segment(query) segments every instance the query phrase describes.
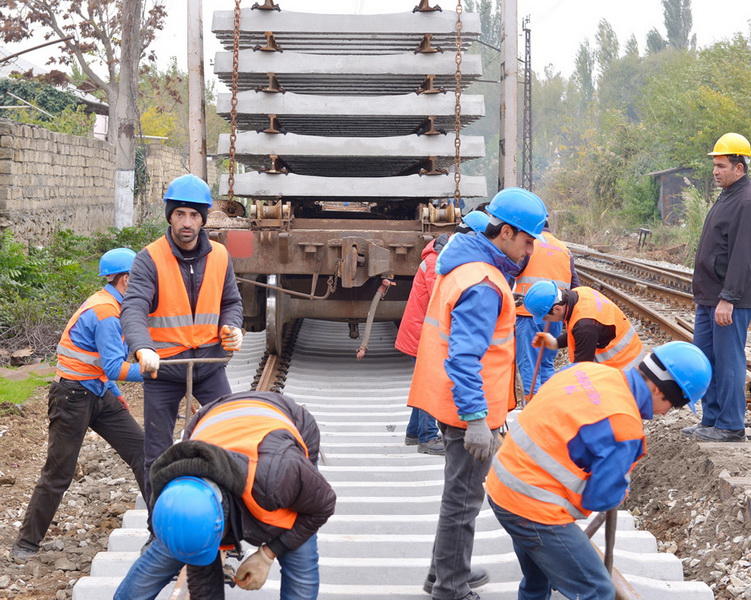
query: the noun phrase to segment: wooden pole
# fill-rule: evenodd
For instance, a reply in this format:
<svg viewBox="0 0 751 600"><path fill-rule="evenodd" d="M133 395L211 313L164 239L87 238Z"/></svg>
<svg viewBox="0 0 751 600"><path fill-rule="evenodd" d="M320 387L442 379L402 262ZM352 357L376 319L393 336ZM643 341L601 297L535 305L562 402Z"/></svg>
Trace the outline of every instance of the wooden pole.
<svg viewBox="0 0 751 600"><path fill-rule="evenodd" d="M503 94L501 102L502 154L499 152L499 177L502 187L513 187L518 185L517 164L518 130L518 43L517 0L504 0L503 7L502 24L503 28L502 47L504 52L503 71Z"/></svg>
<svg viewBox="0 0 751 600"><path fill-rule="evenodd" d="M207 153L204 78L202 0L188 0L187 5L188 70L189 114L189 171L207 182Z"/></svg>

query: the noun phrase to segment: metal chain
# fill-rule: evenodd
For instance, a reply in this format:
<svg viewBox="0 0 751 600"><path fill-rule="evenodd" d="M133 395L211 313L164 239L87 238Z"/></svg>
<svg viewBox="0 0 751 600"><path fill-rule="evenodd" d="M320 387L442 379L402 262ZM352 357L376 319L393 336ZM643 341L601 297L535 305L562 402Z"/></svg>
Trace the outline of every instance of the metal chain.
<svg viewBox="0 0 751 600"><path fill-rule="evenodd" d="M454 175L455 185L453 204L459 207L461 202L461 130L462 126L461 119L462 81L462 71L461 69L463 56L462 49L462 33L463 29L462 18L463 9L462 0L457 0L457 6L456 11L457 15L456 28L456 52L455 61L456 65L455 78L455 139L454 143L455 149L455 171Z"/></svg>
<svg viewBox="0 0 751 600"><path fill-rule="evenodd" d="M230 139L229 158L228 197L230 201L234 200L234 191L236 164L237 118L239 65L240 26L241 10L240 8L241 0L235 0L234 17L233 46L232 76L231 81Z"/></svg>

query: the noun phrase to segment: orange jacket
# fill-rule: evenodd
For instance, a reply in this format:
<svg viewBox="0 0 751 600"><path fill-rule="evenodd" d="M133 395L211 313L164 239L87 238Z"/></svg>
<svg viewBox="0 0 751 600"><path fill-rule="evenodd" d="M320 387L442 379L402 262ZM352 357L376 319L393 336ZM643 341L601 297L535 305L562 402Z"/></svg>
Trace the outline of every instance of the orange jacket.
<svg viewBox="0 0 751 600"><path fill-rule="evenodd" d="M534 249L526 266L517 278L514 292L525 295L531 286L538 281L547 280L552 280L559 289L570 289L572 277L571 266L571 256L567 247L559 240L549 232L542 233L544 240L534 240ZM517 316L531 316L523 304L517 307Z"/></svg>
<svg viewBox="0 0 751 600"><path fill-rule="evenodd" d="M272 404L256 399L240 399L218 404L215 408L209 410L197 424L191 434L190 439L209 443L230 451L240 453L248 458L247 478L242 499L249 512L261 523L291 530L297 517L297 513L289 509L266 510L257 503L252 494L258 460L258 447L269 433L276 430L286 430L293 435L307 456L308 450L301 435L288 416Z"/></svg>
<svg viewBox="0 0 751 600"><path fill-rule="evenodd" d="M593 319L604 325L611 325L615 327L615 336L606 347L597 349L595 355L595 361L620 369L627 369L636 367L640 361L643 351L643 347L636 331L623 313L617 306L598 291L585 286L573 289L578 295L578 300L574 306L571 314L566 323L570 362L574 362L575 352L575 339L572 332L575 325L580 319Z"/></svg>
<svg viewBox="0 0 751 600"><path fill-rule="evenodd" d="M165 236L145 247L156 266L158 281L158 300L156 309L148 315L148 329L160 358L168 358L192 348L212 346L219 342L218 328L221 311L222 294L229 258L226 248L221 244L211 241L212 250L207 256L207 261L194 315L177 261Z"/></svg>
<svg viewBox="0 0 751 600"><path fill-rule="evenodd" d="M591 514L582 505L582 495L590 475L574 463L568 452L568 444L578 433L581 427L609 419L616 440L641 440L644 449L644 434L640 412L623 373L617 369L589 362L582 362L558 373L547 382L510 427L486 480L486 490L496 504L522 517L539 523L555 525L568 523Z"/></svg>
<svg viewBox="0 0 751 600"><path fill-rule="evenodd" d="M471 287L484 282L489 283L503 299L501 312L498 316L490 345L481 361L482 367L483 390L488 410L487 423L492 428L498 428L505 420L508 409L515 405L513 390L515 350L514 336L515 310L512 293L506 280L498 269L484 262L470 262L457 267L445 275L438 275L428 308L420 340L416 363L407 405L425 410L440 422L457 427L466 428L466 422L460 419L452 393L453 383L446 373L443 362L448 359L449 338L451 334L451 312L464 291Z"/></svg>
<svg viewBox="0 0 751 600"><path fill-rule="evenodd" d="M87 351L75 345L70 336L70 331L84 311L91 309L95 312L99 321L112 317L120 318L120 303L107 290L103 289L90 296L77 310L67 323L57 347L57 361L56 374L60 377L78 381L98 379L105 383L109 381L101 365L99 352ZM124 370L127 374L127 365Z"/></svg>

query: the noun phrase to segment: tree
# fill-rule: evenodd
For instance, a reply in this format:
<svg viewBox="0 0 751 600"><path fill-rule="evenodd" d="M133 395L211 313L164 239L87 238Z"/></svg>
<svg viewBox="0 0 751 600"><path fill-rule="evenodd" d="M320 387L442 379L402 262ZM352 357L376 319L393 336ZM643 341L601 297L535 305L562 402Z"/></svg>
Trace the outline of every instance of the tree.
<svg viewBox="0 0 751 600"><path fill-rule="evenodd" d="M162 0L111 0L7 0L0 12L0 39L7 43L25 41L42 29L45 39L63 38L73 34L74 38L65 42L59 54L51 58L49 62L79 69L85 76L89 92L103 92L109 105L109 124L108 141L114 144L117 170L115 225L121 227L132 224L133 210L133 182L137 112L135 105L139 64L155 35L163 26L166 13ZM147 58L155 59L152 52Z"/></svg>
<svg viewBox="0 0 751 600"><path fill-rule="evenodd" d="M663 50L667 47L667 42L663 39L662 35L658 32L656 28L652 28L647 34L646 40L647 52L649 54L655 54Z"/></svg>
<svg viewBox="0 0 751 600"><path fill-rule="evenodd" d="M582 98L582 103L584 107L590 104L594 95L594 85L593 74L595 57L588 40L580 43L575 62L575 70L573 74L573 78L577 86Z"/></svg>
<svg viewBox="0 0 751 600"><path fill-rule="evenodd" d="M625 57L634 57L639 58L639 49L637 39L633 33L626 44L625 51Z"/></svg>
<svg viewBox="0 0 751 600"><path fill-rule="evenodd" d="M615 60L617 60L619 52L619 43L615 32L610 24L606 19L602 19L599 23L595 38L597 46L595 54L599 68L601 78Z"/></svg>
<svg viewBox="0 0 751 600"><path fill-rule="evenodd" d="M692 21L691 0L662 0L663 7L664 21L667 33L667 44L676 49L689 49L690 35L692 27Z"/></svg>

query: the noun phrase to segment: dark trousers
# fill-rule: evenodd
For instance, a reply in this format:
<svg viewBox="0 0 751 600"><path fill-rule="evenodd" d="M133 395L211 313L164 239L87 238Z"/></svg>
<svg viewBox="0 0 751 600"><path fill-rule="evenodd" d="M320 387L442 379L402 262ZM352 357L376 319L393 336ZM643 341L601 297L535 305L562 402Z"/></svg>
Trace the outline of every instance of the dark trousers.
<svg viewBox="0 0 751 600"><path fill-rule="evenodd" d="M444 485L430 571L436 577L431 596L435 600L450 600L461 599L471 591L468 584L471 568L471 558L474 541L475 521L484 501L485 493L483 485L492 461L492 456L481 462L472 457L464 448L465 429L439 423L443 436L446 452L445 456Z"/></svg>
<svg viewBox="0 0 751 600"><path fill-rule="evenodd" d="M20 546L30 550L36 550L47 531L65 492L71 484L82 443L88 428L92 429L111 445L132 470L140 489L144 493L143 447L144 433L141 427L110 391L100 399L75 381L63 380L52 383L48 397L49 434L47 459L31 498L17 540Z"/></svg>
<svg viewBox="0 0 751 600"><path fill-rule="evenodd" d="M152 464L173 442L173 434L179 408L186 391L186 383L148 378L144 380L144 428L145 434L143 451L145 471L148 475ZM202 406L209 403L222 396L231 393L224 366L214 371L207 378L193 381L193 394ZM147 475L145 500L149 504L151 491L150 478Z"/></svg>

